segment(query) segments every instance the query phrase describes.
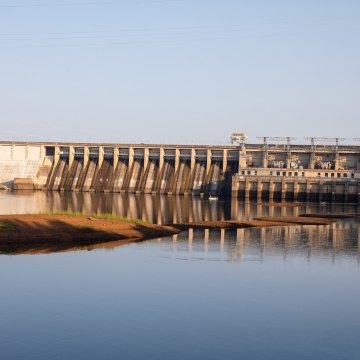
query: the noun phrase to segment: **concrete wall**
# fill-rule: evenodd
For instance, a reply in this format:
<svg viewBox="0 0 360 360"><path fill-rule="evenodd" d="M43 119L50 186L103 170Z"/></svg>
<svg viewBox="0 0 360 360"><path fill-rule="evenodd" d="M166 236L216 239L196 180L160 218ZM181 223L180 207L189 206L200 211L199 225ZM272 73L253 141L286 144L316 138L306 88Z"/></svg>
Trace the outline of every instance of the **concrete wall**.
<svg viewBox="0 0 360 360"><path fill-rule="evenodd" d="M42 154L41 145L31 144L0 144L0 172L1 184L9 187L13 187L13 182L15 178L30 178L35 180L36 176L41 164L42 159L41 154Z"/></svg>
<svg viewBox="0 0 360 360"><path fill-rule="evenodd" d="M12 146L10 145L0 145L0 161L4 161L2 160L8 161L12 160Z"/></svg>

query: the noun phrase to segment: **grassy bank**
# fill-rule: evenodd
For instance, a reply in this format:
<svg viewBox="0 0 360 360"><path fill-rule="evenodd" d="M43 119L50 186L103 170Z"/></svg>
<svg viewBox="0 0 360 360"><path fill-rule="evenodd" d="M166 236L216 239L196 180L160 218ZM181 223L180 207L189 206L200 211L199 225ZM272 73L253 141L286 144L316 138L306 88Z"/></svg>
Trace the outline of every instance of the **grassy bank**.
<svg viewBox="0 0 360 360"><path fill-rule="evenodd" d="M134 218L123 217L116 215L108 213L100 214L92 213L88 214L80 212L66 211L58 211L54 212L43 212L39 213L39 215L46 216L64 216L81 217L85 217L95 219L111 220L116 221L122 221L134 223L146 224L150 223L147 221L142 219Z"/></svg>

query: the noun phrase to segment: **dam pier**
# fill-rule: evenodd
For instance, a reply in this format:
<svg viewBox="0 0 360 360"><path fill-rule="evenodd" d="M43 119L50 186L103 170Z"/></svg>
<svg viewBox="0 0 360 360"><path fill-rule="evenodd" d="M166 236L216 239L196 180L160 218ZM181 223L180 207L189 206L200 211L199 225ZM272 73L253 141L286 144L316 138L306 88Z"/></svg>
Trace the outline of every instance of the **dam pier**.
<svg viewBox="0 0 360 360"><path fill-rule="evenodd" d="M26 142L1 141L0 146L0 182L3 188L18 190L121 192L155 194L235 197L245 199L282 200L360 203L360 146L344 145L315 145L314 141L309 145L301 145L268 143L260 144L208 145L120 144Z"/></svg>

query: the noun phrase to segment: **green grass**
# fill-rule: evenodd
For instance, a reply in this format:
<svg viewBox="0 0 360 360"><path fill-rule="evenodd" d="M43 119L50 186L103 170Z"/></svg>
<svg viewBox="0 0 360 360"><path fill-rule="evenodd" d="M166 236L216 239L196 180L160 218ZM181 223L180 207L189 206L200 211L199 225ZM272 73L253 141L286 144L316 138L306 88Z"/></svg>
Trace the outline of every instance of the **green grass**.
<svg viewBox="0 0 360 360"><path fill-rule="evenodd" d="M135 223L143 224L148 222L141 219L137 219L119 216L107 213L101 214L92 213L90 214L85 214L80 212L64 211L60 211L58 212L43 212L39 214L42 215L59 215L74 216L85 217L89 217L97 219L111 220L118 221L123 221Z"/></svg>
<svg viewBox="0 0 360 360"><path fill-rule="evenodd" d="M16 229L16 225L12 223L4 222L0 222L0 231L15 231Z"/></svg>

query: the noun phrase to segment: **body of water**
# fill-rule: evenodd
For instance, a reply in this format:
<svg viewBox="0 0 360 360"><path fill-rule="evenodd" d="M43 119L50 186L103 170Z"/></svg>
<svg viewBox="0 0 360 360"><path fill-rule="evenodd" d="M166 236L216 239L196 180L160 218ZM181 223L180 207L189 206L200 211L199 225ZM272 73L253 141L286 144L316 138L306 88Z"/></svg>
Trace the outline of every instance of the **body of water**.
<svg viewBox="0 0 360 360"><path fill-rule="evenodd" d="M359 248L360 234L359 217L347 218L328 226L305 226L228 230L190 230L174 236L107 249L37 255L0 255L0 331L0 355L4 360L37 359L275 359L360 359L360 311L360 252ZM303 213L335 213L360 214L359 207L343 205L269 204L246 203L238 201L210 201L202 198L111 194L53 193L49 192L13 193L3 192L0 196L0 214L70 210L88 213L111 213L161 224L189 221L234 219L245 220L260 216L296 216Z"/></svg>

